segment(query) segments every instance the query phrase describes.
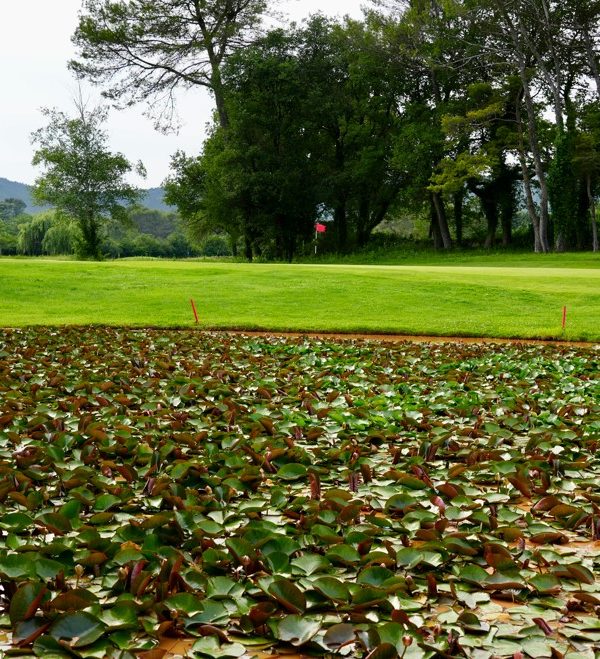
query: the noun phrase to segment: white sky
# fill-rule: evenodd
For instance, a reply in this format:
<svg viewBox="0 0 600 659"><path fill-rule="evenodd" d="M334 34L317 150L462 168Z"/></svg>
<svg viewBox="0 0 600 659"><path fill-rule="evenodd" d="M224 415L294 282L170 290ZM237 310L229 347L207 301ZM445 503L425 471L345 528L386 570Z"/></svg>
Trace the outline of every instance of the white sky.
<svg viewBox="0 0 600 659"><path fill-rule="evenodd" d="M81 0L31 0L24 1L0 0L0 65L2 94L0 98L0 177L31 184L38 173L31 165L33 150L30 133L45 124L39 108L52 106L70 113L77 86L66 67L67 61L75 55L70 39L76 24ZM168 173L170 156L180 148L191 154L199 151L207 122L211 120L212 102L207 93L187 92L178 98L180 119L183 125L178 134L165 136L154 130L151 120L143 116L144 106L139 106L123 111L113 110L107 127L113 150L122 152L132 161L142 160L148 172L147 179L141 184L145 187L159 186ZM281 9L293 20L298 21L317 11L333 16L346 14L358 18L362 16L361 7L367 0L282 0Z"/></svg>

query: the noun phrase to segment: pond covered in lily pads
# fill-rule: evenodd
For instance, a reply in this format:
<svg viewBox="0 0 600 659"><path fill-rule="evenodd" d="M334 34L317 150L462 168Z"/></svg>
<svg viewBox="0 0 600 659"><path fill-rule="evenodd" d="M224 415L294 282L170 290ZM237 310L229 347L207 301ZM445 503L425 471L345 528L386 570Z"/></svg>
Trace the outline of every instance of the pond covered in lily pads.
<svg viewBox="0 0 600 659"><path fill-rule="evenodd" d="M599 349L549 346L417 344L234 336L186 331L89 328L4 330L0 338L0 581L6 654L51 657L163 657L175 646L196 657L250 657L285 651L324 657L594 657L600 650L600 583L596 577L600 558L600 393Z"/></svg>

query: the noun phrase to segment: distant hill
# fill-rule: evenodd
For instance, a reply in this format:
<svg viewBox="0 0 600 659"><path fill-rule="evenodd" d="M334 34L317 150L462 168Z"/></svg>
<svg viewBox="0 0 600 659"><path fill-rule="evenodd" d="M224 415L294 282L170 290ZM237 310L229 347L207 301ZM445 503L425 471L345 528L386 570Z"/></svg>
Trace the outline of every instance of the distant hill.
<svg viewBox="0 0 600 659"><path fill-rule="evenodd" d="M27 207L26 211L29 213L36 213L49 208L45 207L36 206L31 197L31 186L22 183L16 182L0 177L0 201L9 198L19 199L26 203Z"/></svg>
<svg viewBox="0 0 600 659"><path fill-rule="evenodd" d="M146 192L141 202L142 205L151 210L170 211L174 211L175 207L167 205L164 201L164 190L161 188L151 188L144 191Z"/></svg>
<svg viewBox="0 0 600 659"><path fill-rule="evenodd" d="M49 207L36 206L33 201L31 195L31 186L22 183L16 182L0 177L0 201L9 198L13 198L20 199L26 203L28 213L37 213ZM175 210L164 202L164 190L161 188L151 188L146 190L144 196L141 201L141 204L151 210L168 211Z"/></svg>

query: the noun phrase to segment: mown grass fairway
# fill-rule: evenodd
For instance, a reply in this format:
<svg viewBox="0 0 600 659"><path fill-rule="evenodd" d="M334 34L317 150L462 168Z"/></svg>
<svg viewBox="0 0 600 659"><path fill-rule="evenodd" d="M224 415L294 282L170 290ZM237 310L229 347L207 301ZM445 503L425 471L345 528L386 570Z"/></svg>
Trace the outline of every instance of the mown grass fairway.
<svg viewBox="0 0 600 659"><path fill-rule="evenodd" d="M284 330L303 330L535 338L600 339L600 267L591 267L594 257L587 255L584 268L580 258L565 257L556 268L556 259L531 259L542 267L470 266L463 260L461 265L364 266L356 265L279 265L193 262L129 261L95 263L10 259L0 260L0 326L91 324L154 326L189 326L194 324L189 299L195 298L203 327ZM567 333L561 333L562 307L568 306Z"/></svg>
<svg viewBox="0 0 600 659"><path fill-rule="evenodd" d="M4 330L0 339L0 603L6 612L0 623L20 652L45 658L160 657L180 639L179 652L198 659L267 657L270 652L298 652L299 656L395 659L551 657L594 659L600 646L599 513L600 380L597 348L403 344L238 337L189 331L94 328Z"/></svg>

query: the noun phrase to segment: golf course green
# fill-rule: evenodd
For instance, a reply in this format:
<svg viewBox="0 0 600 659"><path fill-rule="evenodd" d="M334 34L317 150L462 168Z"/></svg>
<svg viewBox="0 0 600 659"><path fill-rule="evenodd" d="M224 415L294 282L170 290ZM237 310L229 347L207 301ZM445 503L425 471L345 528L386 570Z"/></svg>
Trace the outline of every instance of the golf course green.
<svg viewBox="0 0 600 659"><path fill-rule="evenodd" d="M524 265L521 260L506 260L506 264L464 259L445 264L368 265L250 264L243 263L145 260L90 262L6 258L0 260L0 325L6 327L41 325L188 326L195 325L190 300L195 300L201 328L352 332L519 338L560 338L593 341L600 340L600 260L590 257L583 263L576 257L562 257L558 268L556 259L538 260ZM563 307L567 307L566 330L562 329Z"/></svg>

